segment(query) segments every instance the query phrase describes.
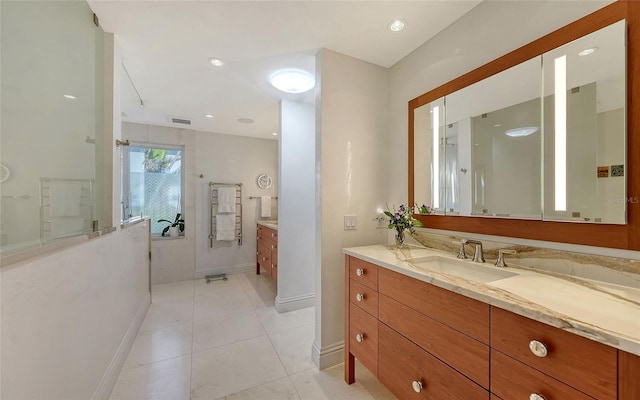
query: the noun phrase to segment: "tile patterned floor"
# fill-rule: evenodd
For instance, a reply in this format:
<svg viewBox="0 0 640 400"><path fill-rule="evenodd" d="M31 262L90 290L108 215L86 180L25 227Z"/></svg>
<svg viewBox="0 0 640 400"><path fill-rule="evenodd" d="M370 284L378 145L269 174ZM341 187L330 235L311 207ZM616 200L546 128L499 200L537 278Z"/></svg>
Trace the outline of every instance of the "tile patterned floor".
<svg viewBox="0 0 640 400"><path fill-rule="evenodd" d="M395 399L364 367L356 367L356 384L350 385L344 384L342 364L319 372L312 362L310 354L314 335L315 307L279 314L274 309L275 287L272 280L264 275L239 274L230 276L228 281L218 281L208 284L202 279L153 286L153 302L147 314L111 395L110 400L216 400L220 399L235 400L343 400Z"/></svg>

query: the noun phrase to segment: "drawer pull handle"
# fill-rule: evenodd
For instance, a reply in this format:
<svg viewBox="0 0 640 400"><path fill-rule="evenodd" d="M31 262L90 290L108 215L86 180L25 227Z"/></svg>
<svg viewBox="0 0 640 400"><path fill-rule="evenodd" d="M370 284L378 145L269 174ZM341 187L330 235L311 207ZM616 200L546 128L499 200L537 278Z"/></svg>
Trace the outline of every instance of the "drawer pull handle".
<svg viewBox="0 0 640 400"><path fill-rule="evenodd" d="M412 382L412 386L413 390L417 393L419 393L422 391L423 387L423 386L422 382L416 380Z"/></svg>
<svg viewBox="0 0 640 400"><path fill-rule="evenodd" d="M365 272L364 269L359 268L357 269L356 270L356 275L359 276L363 276Z"/></svg>
<svg viewBox="0 0 640 400"><path fill-rule="evenodd" d="M547 399L543 396L539 394L534 393L530 395L529 400L545 400Z"/></svg>
<svg viewBox="0 0 640 400"><path fill-rule="evenodd" d="M547 348L543 343L536 340L532 340L529 344L529 347L532 353L538 357L539 357L543 358L547 356L548 352Z"/></svg>
<svg viewBox="0 0 640 400"><path fill-rule="evenodd" d="M355 337L357 342L361 343L364 339L364 334L356 334L356 336Z"/></svg>
<svg viewBox="0 0 640 400"><path fill-rule="evenodd" d="M357 293L356 295L356 299L359 303L360 302L364 300L364 295L360 293Z"/></svg>

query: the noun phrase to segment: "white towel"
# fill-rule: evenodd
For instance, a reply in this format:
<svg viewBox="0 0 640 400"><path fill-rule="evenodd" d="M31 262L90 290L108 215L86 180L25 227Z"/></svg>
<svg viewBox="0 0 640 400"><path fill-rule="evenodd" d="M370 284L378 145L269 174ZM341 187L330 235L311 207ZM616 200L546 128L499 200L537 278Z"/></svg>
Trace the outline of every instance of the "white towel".
<svg viewBox="0 0 640 400"><path fill-rule="evenodd" d="M49 187L50 217L73 217L80 216L81 190L81 186L79 183L67 182L51 182Z"/></svg>
<svg viewBox="0 0 640 400"><path fill-rule="evenodd" d="M85 220L81 217L69 217L61 218L62 217L52 219L51 224L51 238L65 237L78 234L83 232L87 230L85 226Z"/></svg>
<svg viewBox="0 0 640 400"><path fill-rule="evenodd" d="M222 187L218 189L218 213L236 213L236 187Z"/></svg>
<svg viewBox="0 0 640 400"><path fill-rule="evenodd" d="M231 240L235 240L236 238L235 230L236 222L236 214L217 214L216 217L216 240L220 241Z"/></svg>
<svg viewBox="0 0 640 400"><path fill-rule="evenodd" d="M271 196L261 196L261 217L265 218L266 217L271 217Z"/></svg>

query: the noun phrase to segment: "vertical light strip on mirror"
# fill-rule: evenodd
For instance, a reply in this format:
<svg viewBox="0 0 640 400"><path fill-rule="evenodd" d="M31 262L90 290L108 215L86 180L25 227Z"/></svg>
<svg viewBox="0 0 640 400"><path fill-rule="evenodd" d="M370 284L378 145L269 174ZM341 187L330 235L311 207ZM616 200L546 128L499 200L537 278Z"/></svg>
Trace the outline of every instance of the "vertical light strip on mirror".
<svg viewBox="0 0 640 400"><path fill-rule="evenodd" d="M439 112L439 106L435 106L432 110L432 120L433 142L433 202L432 206L435 210L439 208L440 189L440 184L439 179L440 175L439 168Z"/></svg>
<svg viewBox="0 0 640 400"><path fill-rule="evenodd" d="M566 194L567 188L566 176L567 150L567 114L567 94L566 71L566 55L555 58L555 77L554 82L555 88L555 211L567 211L567 198Z"/></svg>

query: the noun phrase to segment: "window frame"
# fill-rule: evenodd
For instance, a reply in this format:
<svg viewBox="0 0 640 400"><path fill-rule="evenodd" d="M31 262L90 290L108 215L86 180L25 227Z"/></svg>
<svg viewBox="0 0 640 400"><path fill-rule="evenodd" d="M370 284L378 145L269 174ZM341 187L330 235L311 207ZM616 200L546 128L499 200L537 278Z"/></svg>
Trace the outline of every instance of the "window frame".
<svg viewBox="0 0 640 400"><path fill-rule="evenodd" d="M185 204L184 200L185 186L185 145L158 144L158 143L129 141L129 146L121 146L121 192L120 201L121 205L120 209L121 225L141 218L152 217L145 215L135 216L130 214L131 206L130 179L131 168L130 167L130 148L133 147L149 149L157 149L177 151L181 151L180 166L180 210L184 219L184 210ZM161 234L151 232L152 239L158 238L162 237ZM129 215L125 217L126 211L128 209ZM180 238L185 237L181 235Z"/></svg>

